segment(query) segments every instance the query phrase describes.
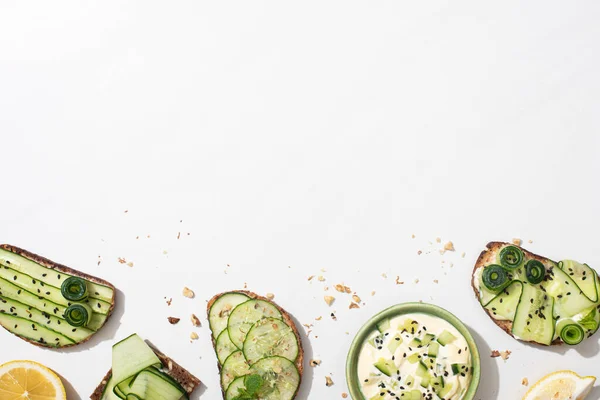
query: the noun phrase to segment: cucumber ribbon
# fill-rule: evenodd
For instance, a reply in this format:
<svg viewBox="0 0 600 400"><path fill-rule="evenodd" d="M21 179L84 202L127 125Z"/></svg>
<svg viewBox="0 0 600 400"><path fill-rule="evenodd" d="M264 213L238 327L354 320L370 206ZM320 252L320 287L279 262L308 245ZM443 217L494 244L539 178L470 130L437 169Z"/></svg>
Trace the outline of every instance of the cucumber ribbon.
<svg viewBox="0 0 600 400"><path fill-rule="evenodd" d="M75 327L81 327L87 325L91 321L92 315L92 311L90 307L84 304L71 304L65 311L64 315L64 319L71 325Z"/></svg>
<svg viewBox="0 0 600 400"><path fill-rule="evenodd" d="M65 280L61 286L61 293L64 298L70 301L82 301L88 297L88 290L86 281L83 279L78 277L72 276Z"/></svg>

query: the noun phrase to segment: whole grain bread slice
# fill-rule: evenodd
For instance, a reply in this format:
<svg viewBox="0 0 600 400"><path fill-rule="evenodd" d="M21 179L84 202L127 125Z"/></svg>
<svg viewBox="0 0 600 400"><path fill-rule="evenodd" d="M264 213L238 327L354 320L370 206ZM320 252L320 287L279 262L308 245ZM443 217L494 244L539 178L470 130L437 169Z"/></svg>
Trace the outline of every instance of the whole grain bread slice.
<svg viewBox="0 0 600 400"><path fill-rule="evenodd" d="M105 325L114 310L115 304L116 290L114 286L107 281L52 261L44 257L31 252L9 244L0 244L0 248L23 257L29 260L39 264L49 269L61 272L70 275L76 276L89 281L108 287L112 289L112 297L110 300L110 306L104 323ZM45 343L35 341L16 335L14 335L36 346L55 348ZM77 343L62 346L59 348L64 348L76 346L86 342L95 335L92 335Z"/></svg>
<svg viewBox="0 0 600 400"><path fill-rule="evenodd" d="M238 293L246 295L251 299L254 299L266 301L274 305L278 309L282 316L283 320L293 331L298 343L298 355L294 363L298 371L300 378L300 382L301 384L304 368L304 352L301 337L295 323L290 314L273 301L250 291L244 290L237 290L220 293L212 297L207 304L207 314L210 319L210 310L215 301L226 294ZM213 334L212 336L211 334L213 346L216 353L216 341ZM221 388L224 396L226 388ZM219 371L221 370L221 366L217 362Z"/></svg>
<svg viewBox="0 0 600 400"><path fill-rule="evenodd" d="M501 249L508 245L515 246L514 244L503 242L489 242L486 247L486 249L481 252L477 260L472 273L471 285L478 300L480 300L481 293L478 289L475 281L478 270L490 264L495 264L499 253ZM526 257L540 261L547 270L556 266L557 263L547 258L531 252L519 246L516 246L520 248ZM512 331L512 321L506 320L498 320L494 318L489 310L487 310L482 304L483 309L495 324L508 334L514 338ZM560 337L552 341L551 345L559 345L563 343Z"/></svg>
<svg viewBox="0 0 600 400"><path fill-rule="evenodd" d="M200 384L202 382L184 368L152 346L152 349L160 360L164 367L163 373L164 372L180 384L189 396ZM99 400L101 399L107 384L112 375L112 368L106 374L99 385L96 388L90 397L91 400Z"/></svg>

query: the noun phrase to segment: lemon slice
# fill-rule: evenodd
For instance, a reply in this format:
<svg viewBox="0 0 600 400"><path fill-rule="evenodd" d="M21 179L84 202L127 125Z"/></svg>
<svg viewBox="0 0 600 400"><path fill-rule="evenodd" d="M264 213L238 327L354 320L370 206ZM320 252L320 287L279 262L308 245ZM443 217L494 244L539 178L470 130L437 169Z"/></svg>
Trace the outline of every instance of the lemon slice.
<svg viewBox="0 0 600 400"><path fill-rule="evenodd" d="M53 371L38 363L31 361L11 361L0 366L0 399L5 400L66 400L66 395L64 387L59 377Z"/></svg>
<svg viewBox="0 0 600 400"><path fill-rule="evenodd" d="M592 376L582 377L570 370L564 370L548 374L531 387L522 400L583 400L591 390L595 382L596 378Z"/></svg>

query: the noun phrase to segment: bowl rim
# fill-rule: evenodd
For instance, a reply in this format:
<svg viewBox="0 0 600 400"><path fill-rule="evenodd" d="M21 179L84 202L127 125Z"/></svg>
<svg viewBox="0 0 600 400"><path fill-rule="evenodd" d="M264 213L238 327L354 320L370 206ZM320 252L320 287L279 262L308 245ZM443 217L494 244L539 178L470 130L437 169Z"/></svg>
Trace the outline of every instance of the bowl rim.
<svg viewBox="0 0 600 400"><path fill-rule="evenodd" d="M471 352L472 364L472 377L467 391L461 400L472 400L475 396L479 384L481 372L480 369L480 355L475 341L469 330L459 318L447 310L434 304L417 302L407 302L391 306L379 312L366 321L356 334L351 344L347 354L346 365L346 379L351 398L354 400L366 400L360 389L357 370L356 366L361 349L366 339L376 328L376 324L381 320L411 313L422 313L443 319L456 328L464 337Z"/></svg>

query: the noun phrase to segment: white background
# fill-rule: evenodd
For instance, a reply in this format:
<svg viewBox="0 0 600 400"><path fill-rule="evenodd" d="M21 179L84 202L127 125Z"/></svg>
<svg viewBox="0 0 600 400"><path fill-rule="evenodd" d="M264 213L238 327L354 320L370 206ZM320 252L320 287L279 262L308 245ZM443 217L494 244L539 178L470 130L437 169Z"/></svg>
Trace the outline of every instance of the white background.
<svg viewBox="0 0 600 400"><path fill-rule="evenodd" d="M528 249L554 259L574 258L600 268L598 248L600 148L600 2L366 2L346 1L112 2L39 2L3 1L0 6L0 145L4 187L0 200L0 239L113 282L120 289L116 313L104 329L86 345L65 351L41 350L0 330L0 363L15 359L34 359L56 370L65 379L70 399L87 398L110 365L110 348L114 341L136 331L198 376L205 384L193 398L219 399L217 368L204 315L206 301L215 293L245 286L261 294L269 293L302 324L315 323L308 340L305 335L306 356L323 360L318 368L307 367L299 399L338 399L347 389L344 376L345 355L355 332L374 313L396 303L421 300L447 307L471 328L481 350L483 377L477 399L518 399L525 391L521 379L532 381L553 370L567 368L583 374L598 374L598 336L575 349L533 347L516 342L488 320L468 286L472 265L487 241L521 238ZM364 300L360 309L348 310L350 295L339 295L331 309L323 302L324 287L344 282ZM508 362L488 357L492 349L513 351ZM203 328L193 329L188 318L192 312L203 317ZM457 251L440 255L438 249L450 239ZM197 292L194 301L181 296L184 285ZM181 316L178 326L168 325L167 316ZM309 275L325 276L326 282L306 281ZM195 329L201 338L190 344L189 335ZM330 375L336 384L327 389L324 376ZM120 256L135 264L132 268L117 261ZM168 308L163 297L174 299ZM600 398L600 388L590 398Z"/></svg>

